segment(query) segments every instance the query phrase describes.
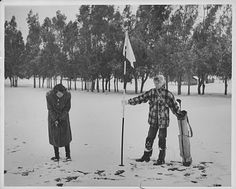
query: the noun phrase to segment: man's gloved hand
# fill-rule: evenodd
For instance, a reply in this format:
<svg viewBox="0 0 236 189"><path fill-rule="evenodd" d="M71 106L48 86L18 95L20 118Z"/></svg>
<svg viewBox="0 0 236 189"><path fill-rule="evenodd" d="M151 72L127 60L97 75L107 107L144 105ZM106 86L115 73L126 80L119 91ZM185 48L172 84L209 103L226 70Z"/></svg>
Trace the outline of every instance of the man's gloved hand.
<svg viewBox="0 0 236 189"><path fill-rule="evenodd" d="M56 119L55 124L55 126L58 127L59 123Z"/></svg>
<svg viewBox="0 0 236 189"><path fill-rule="evenodd" d="M177 118L180 119L184 118L185 114L186 116L186 111L182 110L184 111L179 111L177 114Z"/></svg>

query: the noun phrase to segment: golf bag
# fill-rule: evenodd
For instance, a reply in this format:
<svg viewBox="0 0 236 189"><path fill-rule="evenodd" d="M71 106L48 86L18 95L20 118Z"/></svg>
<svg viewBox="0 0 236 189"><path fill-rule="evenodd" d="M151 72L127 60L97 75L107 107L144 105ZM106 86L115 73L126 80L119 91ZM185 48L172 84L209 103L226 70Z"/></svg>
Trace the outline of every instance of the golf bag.
<svg viewBox="0 0 236 189"><path fill-rule="evenodd" d="M182 157L182 162L184 166L190 166L192 162L192 159L190 151L190 140L189 138L193 136L193 134L191 126L190 126L187 114L187 111L182 110L183 116L178 118L179 134L178 136L179 138L180 156Z"/></svg>

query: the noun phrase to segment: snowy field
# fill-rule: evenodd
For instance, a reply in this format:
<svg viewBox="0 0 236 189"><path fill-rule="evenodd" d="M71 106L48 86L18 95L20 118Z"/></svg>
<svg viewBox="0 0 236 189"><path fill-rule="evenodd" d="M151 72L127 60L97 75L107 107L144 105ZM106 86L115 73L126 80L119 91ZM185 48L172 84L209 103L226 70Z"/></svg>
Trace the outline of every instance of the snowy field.
<svg viewBox="0 0 236 189"><path fill-rule="evenodd" d="M219 81L206 85L206 95L200 96L196 94L196 86L191 87L192 96L186 96L187 86L182 87L183 94L175 97L182 99L182 108L187 110L194 135L191 139L191 151L194 163L189 167L181 166L181 158L179 154L178 131L177 119L171 113L170 120L170 125L168 129L166 164L159 166L152 166L158 155L157 139L154 145L154 153L149 163L136 163L135 159L142 155L144 148L144 144L148 129L148 103L135 106L126 106L125 117L124 156L124 166L119 166L120 162L121 124L122 108L121 104L122 94L108 93L94 93L78 90L72 90L72 104L70 115L72 134L71 153L72 161L55 163L50 160L53 155L53 149L48 141L47 112L45 95L48 89L32 89L32 81L19 81L19 88L10 88L8 80L5 80L5 89L4 166L4 186L56 186L60 183L64 186L71 186L90 187L97 186L122 187L126 186L135 187L180 187L184 186L195 187L231 186L231 112L231 83L229 87L229 96L223 96L224 84ZM176 94L177 85L170 84L168 88ZM60 148L60 157L65 158L64 148ZM153 86L151 81L145 85L145 90ZM129 93L126 98L130 98L137 95ZM129 84L127 88L134 89Z"/></svg>

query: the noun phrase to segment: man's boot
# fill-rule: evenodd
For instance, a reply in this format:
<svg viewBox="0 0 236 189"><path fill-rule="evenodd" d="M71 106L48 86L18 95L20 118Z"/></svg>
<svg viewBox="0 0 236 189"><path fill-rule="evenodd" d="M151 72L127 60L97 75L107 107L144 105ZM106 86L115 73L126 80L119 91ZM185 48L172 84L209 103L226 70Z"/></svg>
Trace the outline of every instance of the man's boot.
<svg viewBox="0 0 236 189"><path fill-rule="evenodd" d="M166 153L164 149L163 151L162 148L159 153L158 159L157 159L156 163L153 164L155 165L161 165L165 163L165 157Z"/></svg>
<svg viewBox="0 0 236 189"><path fill-rule="evenodd" d="M159 149L160 149L158 158L156 162L156 163L153 164L155 165L161 165L165 163L165 159L166 151L165 152L166 148L166 138L164 137L159 137L159 143L158 141ZM164 131L163 129L162 131Z"/></svg>
<svg viewBox="0 0 236 189"><path fill-rule="evenodd" d="M152 150L150 151L144 151L144 153L142 157L138 159L135 160L138 162L145 162L143 161L148 162L150 161L150 158L152 154Z"/></svg>
<svg viewBox="0 0 236 189"><path fill-rule="evenodd" d="M135 160L138 162L144 162L142 161L149 162L150 160L150 158L152 154L153 149L152 151L153 141L154 141L153 138L147 137L145 143L145 148L144 153L142 157L138 159Z"/></svg>

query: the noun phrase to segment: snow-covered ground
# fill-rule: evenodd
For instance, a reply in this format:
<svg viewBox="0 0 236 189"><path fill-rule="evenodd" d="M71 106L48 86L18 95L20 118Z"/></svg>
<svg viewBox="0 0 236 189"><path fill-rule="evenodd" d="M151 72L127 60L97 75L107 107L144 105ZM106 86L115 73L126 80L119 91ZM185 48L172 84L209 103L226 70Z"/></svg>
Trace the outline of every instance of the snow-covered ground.
<svg viewBox="0 0 236 189"><path fill-rule="evenodd" d="M119 187L130 186L134 187L163 186L168 187L179 186L197 187L218 186L231 186L231 177L232 173L231 166L231 95L223 96L224 84L219 81L215 83L206 85L206 95L202 96L196 95L196 86L191 87L192 96L186 96L186 86L182 87L183 95L175 97L182 99L182 108L187 110L194 135L191 139L191 151L194 163L189 167L181 166L181 158L179 154L178 127L176 118L171 114L168 131L166 164L161 166L152 166L158 155L157 139L154 145L154 153L149 163L136 163L134 159L142 156L144 144L148 129L148 103L135 106L126 106L125 117L124 156L124 166L119 166L121 159L120 155L122 106L121 105L122 94L108 93L94 93L72 89L72 105L70 113L72 136L71 151L72 161L55 163L50 160L53 155L53 149L48 140L47 115L46 100L45 96L47 89L32 88L32 81L19 81L19 88L10 88L8 81L5 81L5 96L4 157L4 186L56 186L61 183L65 186L108 186ZM176 94L176 85L170 84L169 89ZM145 85L145 90L153 86L151 81ZM60 156L65 157L64 149L60 147ZM126 98L133 98L136 94L127 94ZM231 83L228 91L231 93Z"/></svg>

